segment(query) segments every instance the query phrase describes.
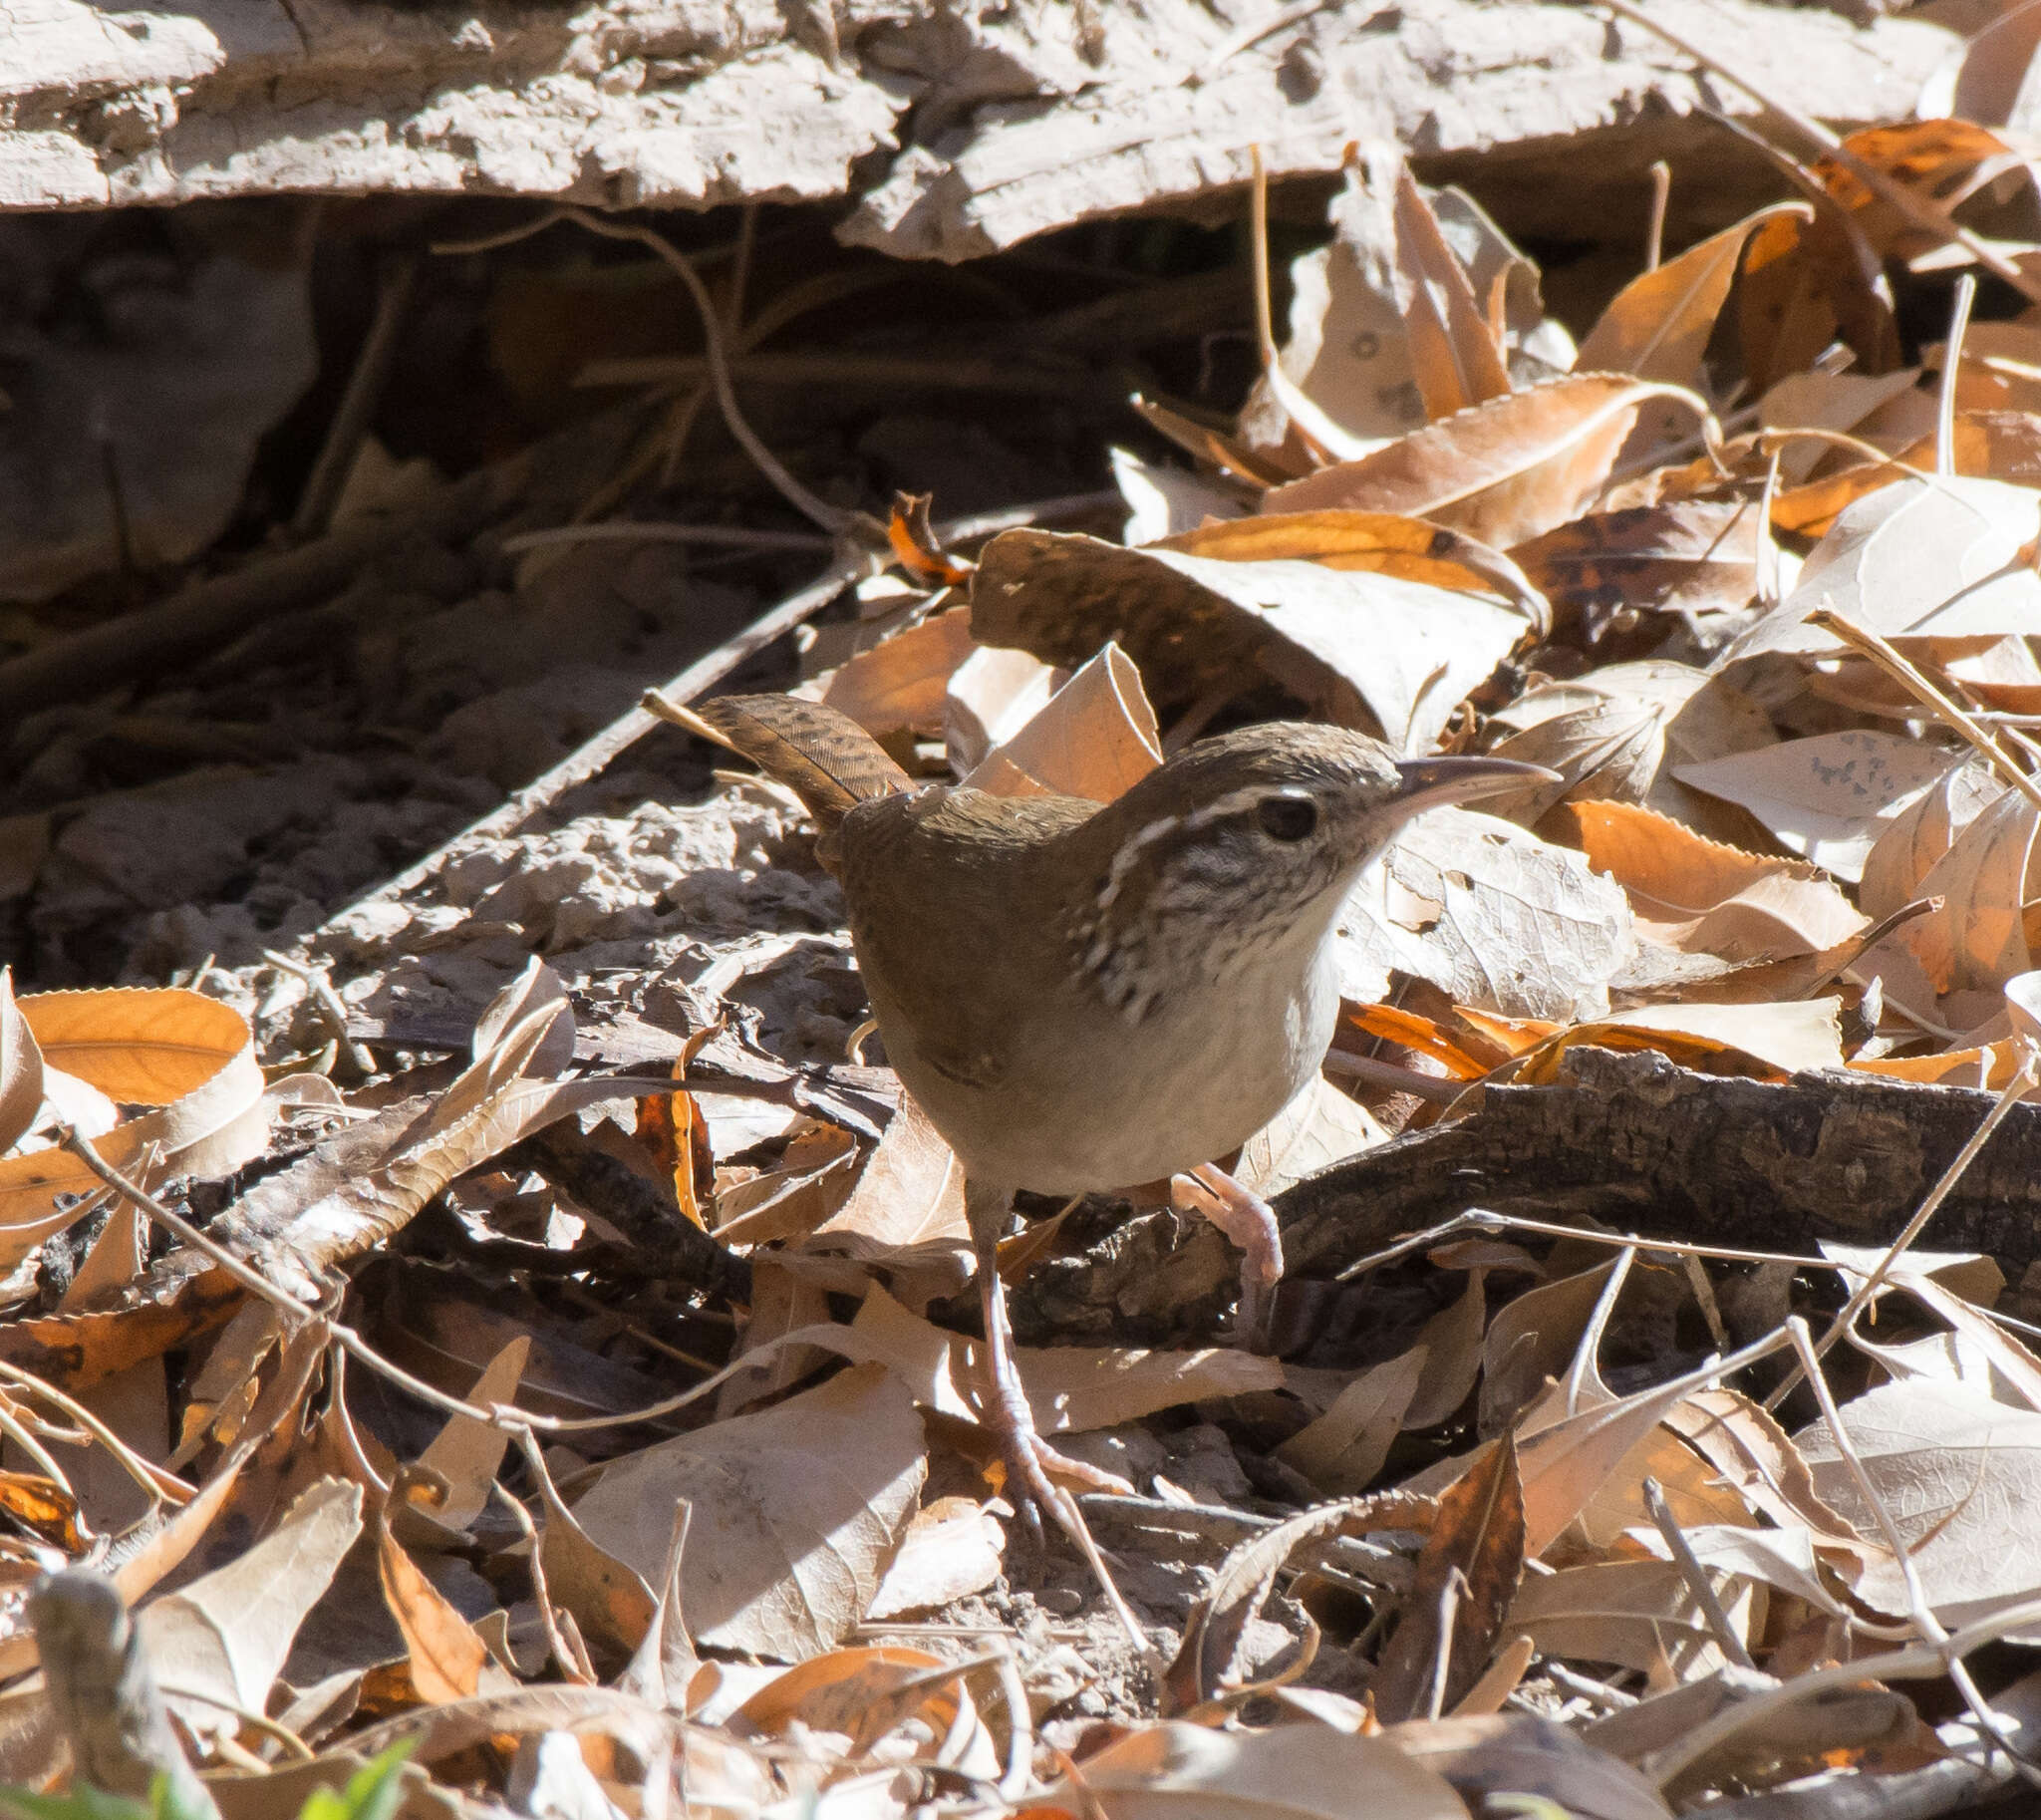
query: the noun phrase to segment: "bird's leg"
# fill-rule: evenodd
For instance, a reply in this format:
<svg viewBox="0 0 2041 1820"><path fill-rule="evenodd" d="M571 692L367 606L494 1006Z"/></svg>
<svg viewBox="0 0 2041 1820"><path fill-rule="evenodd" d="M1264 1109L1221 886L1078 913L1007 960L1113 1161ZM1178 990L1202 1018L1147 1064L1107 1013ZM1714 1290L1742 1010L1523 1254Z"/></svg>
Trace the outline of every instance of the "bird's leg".
<svg viewBox="0 0 2041 1820"><path fill-rule="evenodd" d="M1133 1488L1115 1475L1058 1454L1040 1437L1018 1369L1004 1286L998 1270L998 1248L1012 1205L1011 1192L966 1182L967 1215L975 1253L986 1338L987 1404L984 1425L996 1436L1019 1489L1033 1498L1068 1530L1077 1516L1067 1494L1051 1484L1046 1474L1053 1472L1097 1489L1129 1494Z"/></svg>
<svg viewBox="0 0 2041 1820"><path fill-rule="evenodd" d="M1280 1231L1272 1207L1215 1164L1206 1163L1173 1180L1189 1182L1190 1198L1223 1235L1241 1251L1239 1329L1243 1342L1253 1351L1265 1344L1272 1289L1282 1278L1284 1267Z"/></svg>
<svg viewBox="0 0 2041 1820"><path fill-rule="evenodd" d="M1058 1454L1040 1437L1017 1366L1004 1286L998 1270L998 1247L1012 1204L1012 1192L966 1180L966 1209L976 1260L986 1340L986 1397L983 1425L996 1437L1013 1480L1016 1498L1030 1498L1058 1524L1078 1547L1129 1635L1144 1654L1150 1647L1108 1573L1073 1497L1049 1478L1051 1471L1099 1489L1131 1494L1133 1488L1119 1477Z"/></svg>

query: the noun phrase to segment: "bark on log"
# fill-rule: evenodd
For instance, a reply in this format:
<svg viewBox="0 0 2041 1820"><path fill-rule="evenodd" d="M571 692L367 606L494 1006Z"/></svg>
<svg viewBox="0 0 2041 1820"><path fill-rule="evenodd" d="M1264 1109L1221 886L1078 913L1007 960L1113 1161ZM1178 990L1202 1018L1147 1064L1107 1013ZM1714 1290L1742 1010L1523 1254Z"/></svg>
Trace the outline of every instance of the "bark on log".
<svg viewBox="0 0 2041 1820"><path fill-rule="evenodd" d="M916 0L611 0L575 9L492 0L451 9L342 0L172 0L143 13L111 0L0 0L0 212L285 193L512 194L606 206L705 207L729 201L846 200L845 238L900 255L962 260L1073 222L1159 205L1196 208L1246 181L1258 146L1273 176L1333 172L1353 139L1396 140L1448 175L1457 156L1505 152L1527 201L1553 188L1548 157L1565 157L1572 228L1604 221L1610 193L1641 221L1650 159L1686 155L1674 207L1726 220L1777 177L1695 114L1698 105L1750 116L1755 105L1643 32L1577 5L1481 0L1334 0L1301 13L1268 0L1086 0L1029 8L983 0L933 7ZM1802 114L1842 125L1907 117L1921 84L1960 44L1947 28L1906 17L1855 24L1832 11L1737 0L1658 0L1669 25L1723 52ZM1674 219L1675 245L1699 225Z"/></svg>
<svg viewBox="0 0 2041 1820"><path fill-rule="evenodd" d="M1839 1072L1802 1075L1781 1083L1695 1074L1656 1055L1578 1051L1570 1057L1567 1079L1549 1087L1491 1086L1468 1117L1394 1140L1301 1182L1276 1200L1290 1278L1328 1278L1404 1233L1420 1231L1475 1207L1566 1222L1588 1216L1624 1232L1757 1249L1810 1253L1821 1239L1882 1246L1895 1235L1995 1102L1993 1093ZM1156 1345L1214 1333L1229 1293L1230 1252L1216 1234L1155 1214L1117 1226L1086 1257L1038 1271L1020 1298L1036 1332L1134 1332ZM2015 1106L1948 1196L1920 1242L1924 1249L1987 1252L2016 1284L2041 1253L2041 1102Z"/></svg>

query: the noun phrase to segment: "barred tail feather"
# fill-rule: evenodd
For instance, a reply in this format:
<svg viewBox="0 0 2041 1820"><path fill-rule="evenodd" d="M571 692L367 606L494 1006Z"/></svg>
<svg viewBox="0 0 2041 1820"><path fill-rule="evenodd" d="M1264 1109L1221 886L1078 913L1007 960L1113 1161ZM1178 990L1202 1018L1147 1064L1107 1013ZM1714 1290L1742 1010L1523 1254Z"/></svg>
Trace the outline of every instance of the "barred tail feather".
<svg viewBox="0 0 2041 1820"><path fill-rule="evenodd" d="M648 702L653 711L751 759L768 775L796 792L826 835L857 802L913 789L911 778L858 723L834 708L782 695L714 697L690 712Z"/></svg>

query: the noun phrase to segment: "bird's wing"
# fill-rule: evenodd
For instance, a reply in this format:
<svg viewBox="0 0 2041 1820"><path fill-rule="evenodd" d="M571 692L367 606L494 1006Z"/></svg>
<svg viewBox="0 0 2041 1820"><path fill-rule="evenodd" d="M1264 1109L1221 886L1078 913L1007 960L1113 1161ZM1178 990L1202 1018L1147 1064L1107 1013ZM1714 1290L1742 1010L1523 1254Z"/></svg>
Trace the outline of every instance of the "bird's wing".
<svg viewBox="0 0 2041 1820"><path fill-rule="evenodd" d="M1024 815L1016 816L1017 801L957 788L948 792L860 804L841 827L842 878L857 954L882 1029L911 1017L913 1045L927 1066L959 1084L992 1090L1003 1080L1015 1026L1037 1012L1014 983L1040 977L1043 969L1011 949L1058 942L1052 890L1041 876L1042 840L1088 819L1098 805L1064 796L1026 798Z"/></svg>

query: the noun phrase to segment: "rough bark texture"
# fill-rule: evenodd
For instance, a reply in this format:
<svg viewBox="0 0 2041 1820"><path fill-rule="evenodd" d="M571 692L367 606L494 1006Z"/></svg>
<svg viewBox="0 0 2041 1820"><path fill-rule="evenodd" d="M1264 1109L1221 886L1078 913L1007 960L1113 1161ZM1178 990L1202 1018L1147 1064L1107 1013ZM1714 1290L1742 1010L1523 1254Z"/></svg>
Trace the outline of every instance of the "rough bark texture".
<svg viewBox="0 0 2041 1820"><path fill-rule="evenodd" d="M1499 149L1536 157L1577 134L1598 134L1594 161L1611 179L1663 153L1708 152L1721 178L1720 132L1691 116L1696 102L1749 113L1741 93L1691 77L1680 55L1584 7L1466 0L1335 0L1303 18L1269 0L1056 0L1024 7L988 0L615 0L582 8L497 3L403 8L348 0L170 0L143 12L81 0L0 0L0 209L45 209L286 192L501 193L620 206L849 198L845 238L903 255L964 259L1075 221L1157 204L1187 205L1244 181L1257 143L1275 174L1332 171L1353 139L1392 138L1428 159ZM1832 13L1726 0L1662 0L1668 21L1737 60L1802 112L1845 124L1906 115L1922 79L1957 47L1949 31L1907 18L1855 25Z"/></svg>
<svg viewBox="0 0 2041 1820"><path fill-rule="evenodd" d="M1694 1074L1648 1052L1625 1057L1586 1050L1574 1060L1571 1081L1545 1088L1492 1087L1474 1117L1395 1142L1302 1183L1284 1198L1281 1210L1291 1267L1313 1276L1338 1270L1387 1234L1419 1228L1473 1206L1502 1212L1587 1207L1607 1220L1625 1203L1635 1212L1621 1223L1639 1232L1732 1246L1807 1251L1821 1238L1871 1245L1890 1241L1974 1131L1996 1095L1838 1073L1800 1076L1781 1084ZM2016 1278L2041 1252L2041 1104L2015 1107L1954 1188L1922 1240L1926 1247L1989 1252Z"/></svg>
<svg viewBox="0 0 2041 1820"><path fill-rule="evenodd" d="M1300 1183L1276 1201L1290 1278L1326 1278L1393 1240L1476 1207L1566 1222L1587 1215L1621 1231L1737 1247L1808 1253L1822 1238L1873 1246L1893 1239L1992 1106L1994 1094L1832 1072L1775 1083L1693 1074L1650 1053L1620 1056L1587 1049L1570 1057L1570 1079L1548 1087L1492 1086L1470 1116L1395 1140ZM1067 1270L1045 1270L1021 1293L1039 1319L1064 1331L1127 1323L1158 1340L1211 1331L1228 1293L1229 1254L1216 1234L1152 1215L1114 1229L1099 1250ZM1953 1189L1921 1240L1923 1248L1991 1254L2014 1283L2041 1254L2041 1103L2016 1105Z"/></svg>

